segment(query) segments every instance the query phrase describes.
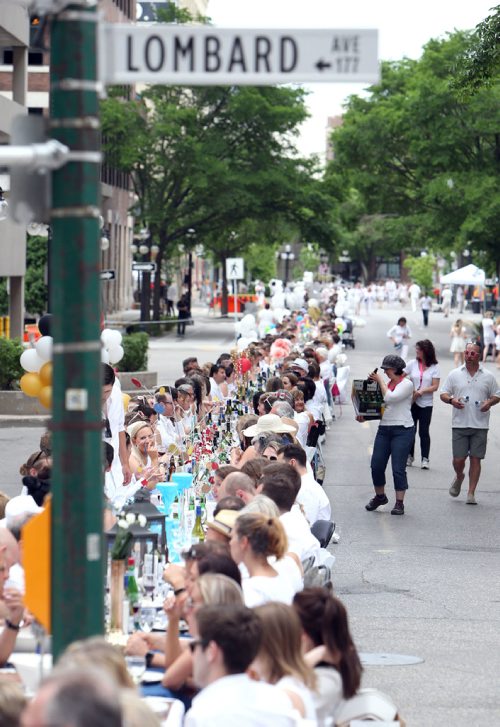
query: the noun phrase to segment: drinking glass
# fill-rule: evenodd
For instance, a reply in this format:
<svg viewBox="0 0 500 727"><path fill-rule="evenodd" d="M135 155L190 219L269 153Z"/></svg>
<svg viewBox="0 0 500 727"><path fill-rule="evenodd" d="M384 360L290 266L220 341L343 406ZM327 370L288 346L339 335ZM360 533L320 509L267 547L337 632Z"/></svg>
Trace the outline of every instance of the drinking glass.
<svg viewBox="0 0 500 727"><path fill-rule="evenodd" d="M149 633L153 630L156 619L156 608L149 606L145 607L141 607L140 614L140 624L141 628L145 633Z"/></svg>
<svg viewBox="0 0 500 727"><path fill-rule="evenodd" d="M134 682L134 684L139 685L145 672L146 668L145 656L125 656L127 668Z"/></svg>
<svg viewBox="0 0 500 727"><path fill-rule="evenodd" d="M153 600L156 587L156 579L154 573L144 573L142 579L142 585L145 592L147 596Z"/></svg>

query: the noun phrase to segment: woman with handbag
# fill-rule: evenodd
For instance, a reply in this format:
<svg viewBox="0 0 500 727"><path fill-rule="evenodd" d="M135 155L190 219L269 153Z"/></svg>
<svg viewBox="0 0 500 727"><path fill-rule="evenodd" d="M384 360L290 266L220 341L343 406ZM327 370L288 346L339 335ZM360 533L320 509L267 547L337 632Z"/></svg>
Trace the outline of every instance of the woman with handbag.
<svg viewBox="0 0 500 727"><path fill-rule="evenodd" d="M411 406L413 398L413 385L404 372L405 362L401 357L394 355L386 355L381 365L389 381L375 370L368 376L369 380L378 382L383 397L385 409L375 439L371 461L372 480L375 491L375 495L365 507L370 512L389 502L385 492L386 477L385 472L389 459L391 460L396 500L391 515L404 515L404 498L408 485L406 471L406 464L410 448L414 435L414 425L411 413ZM364 421L363 415L359 415L356 420Z"/></svg>

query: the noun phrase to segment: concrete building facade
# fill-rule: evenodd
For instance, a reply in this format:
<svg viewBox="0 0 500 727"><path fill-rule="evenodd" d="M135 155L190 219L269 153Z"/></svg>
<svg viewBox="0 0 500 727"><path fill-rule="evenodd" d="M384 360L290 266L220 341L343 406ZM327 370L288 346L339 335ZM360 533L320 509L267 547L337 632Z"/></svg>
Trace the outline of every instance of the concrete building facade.
<svg viewBox="0 0 500 727"><path fill-rule="evenodd" d="M0 94L0 144L9 144L13 118L27 113L27 81L29 30L28 10L21 4L3 0L0 4L0 54L5 47L11 50L11 66L9 72L9 94ZM24 280L26 265L25 227L14 223L8 218L0 221L0 277L7 278L9 286L9 311L12 336L21 336L24 328ZM0 186L4 190L7 201L9 196L10 180L7 169L0 169Z"/></svg>

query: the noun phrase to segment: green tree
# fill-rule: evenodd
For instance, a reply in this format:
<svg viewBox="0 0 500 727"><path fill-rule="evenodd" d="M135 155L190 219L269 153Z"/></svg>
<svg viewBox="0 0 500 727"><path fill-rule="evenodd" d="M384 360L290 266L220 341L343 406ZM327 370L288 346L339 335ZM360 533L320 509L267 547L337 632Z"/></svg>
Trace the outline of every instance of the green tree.
<svg viewBox="0 0 500 727"><path fill-rule="evenodd" d="M25 309L30 313L37 315L41 315L47 311L48 293L45 281L45 274L47 262L47 239L35 236L27 236L27 252L26 265L25 288Z"/></svg>
<svg viewBox="0 0 500 727"><path fill-rule="evenodd" d="M433 275L436 265L436 259L431 255L422 255L418 257L408 256L404 262L404 266L408 269L410 278L419 285L421 289L431 295L432 295L433 285Z"/></svg>
<svg viewBox="0 0 500 727"><path fill-rule="evenodd" d="M500 74L500 47L499 43L500 31L500 5L490 8L494 12L477 25L468 45L457 64L457 75L453 85L467 95L473 93L486 86L490 86L497 81Z"/></svg>
<svg viewBox="0 0 500 727"><path fill-rule="evenodd" d="M351 97L343 124L333 135L335 158L328 171L338 189L345 190L340 206L340 220L361 260L373 262L375 255L402 252L417 255L423 250L446 252L453 249L460 253L468 240L472 240L474 250L481 254L489 270L499 267L497 200L500 196L500 87L484 88L466 103L453 86L457 63L470 41L470 33L455 33L443 40L430 40L419 62L407 59L393 63L383 63L380 83L372 87L367 98Z"/></svg>

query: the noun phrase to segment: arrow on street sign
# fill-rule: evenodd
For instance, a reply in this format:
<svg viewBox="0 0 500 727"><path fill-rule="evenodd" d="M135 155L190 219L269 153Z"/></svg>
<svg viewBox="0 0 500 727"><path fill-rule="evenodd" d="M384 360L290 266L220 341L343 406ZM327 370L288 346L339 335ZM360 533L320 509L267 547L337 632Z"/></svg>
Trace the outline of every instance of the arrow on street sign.
<svg viewBox="0 0 500 727"><path fill-rule="evenodd" d="M339 29L335 30L313 29L232 29L207 26L178 26L166 24L135 26L113 23L100 26L99 69L100 80L106 84L134 84L138 82L163 84L212 85L240 85L247 84L264 85L295 82L363 82L374 83L379 80L378 45L378 31L371 29Z"/></svg>
<svg viewBox="0 0 500 727"><path fill-rule="evenodd" d="M147 272L149 273L156 272L157 268L157 264L154 262L132 262L132 270L136 272Z"/></svg>
<svg viewBox="0 0 500 727"><path fill-rule="evenodd" d="M114 280L116 277L115 270L113 269L110 269L106 270L102 270L100 274L100 276L101 280L105 280L109 281L110 280Z"/></svg>

